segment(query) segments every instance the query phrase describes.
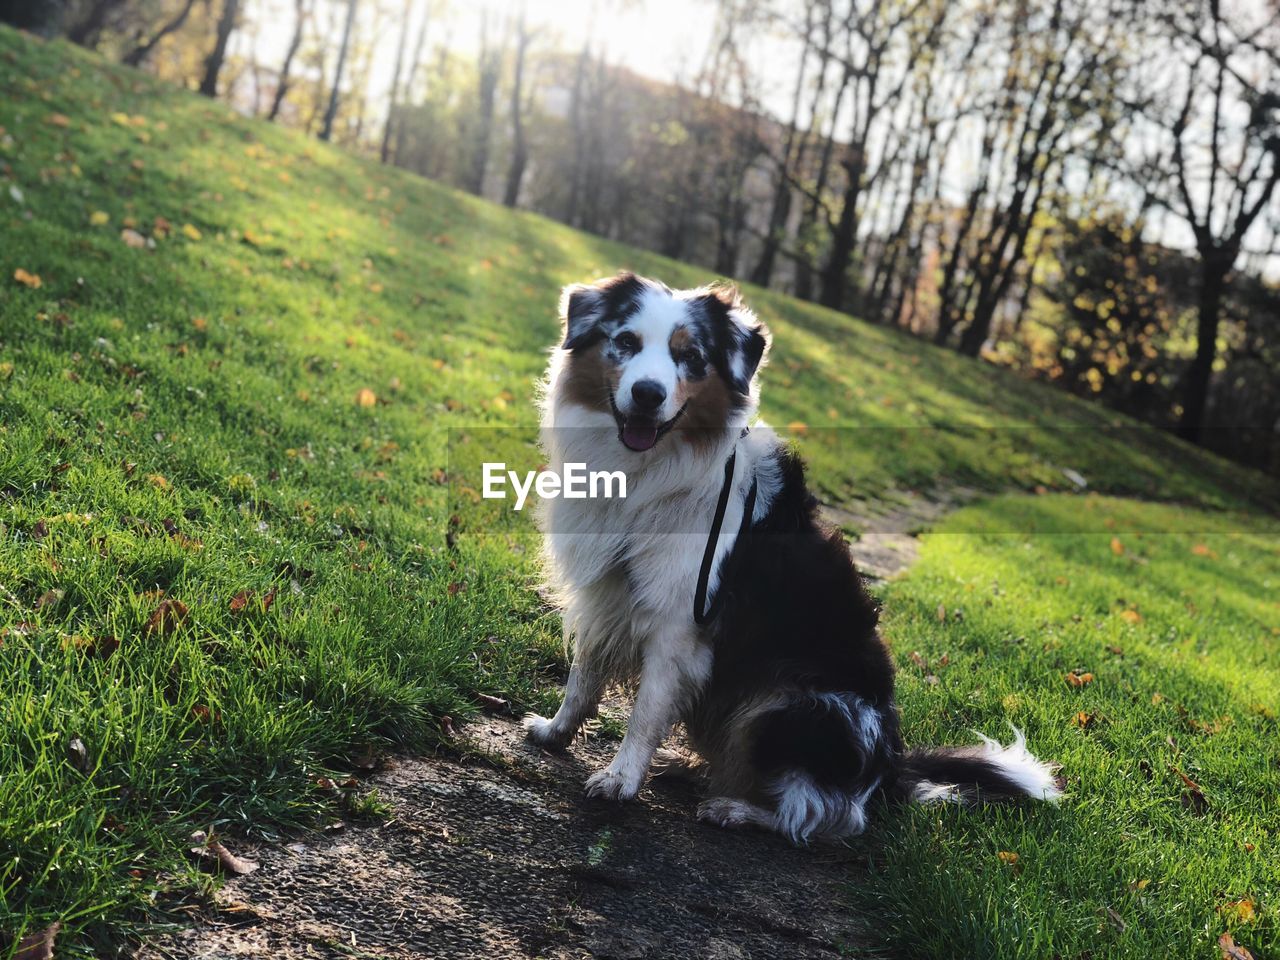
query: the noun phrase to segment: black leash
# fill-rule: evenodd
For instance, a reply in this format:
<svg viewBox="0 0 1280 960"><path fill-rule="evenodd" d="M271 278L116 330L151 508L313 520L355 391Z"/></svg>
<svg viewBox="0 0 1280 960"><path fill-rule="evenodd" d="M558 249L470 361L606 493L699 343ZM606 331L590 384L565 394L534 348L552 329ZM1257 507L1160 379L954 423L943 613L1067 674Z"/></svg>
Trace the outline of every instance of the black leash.
<svg viewBox="0 0 1280 960"><path fill-rule="evenodd" d="M725 465L725 478L720 494L700 570L695 593L693 616L696 624L703 625L715 619L721 609L726 594L725 583L742 541L751 524L757 492L757 482L754 476L745 501L739 531L730 555L725 559L723 567L725 575L721 580L720 588L713 600L710 608L704 611L710 574L724 517L732 490L732 483L736 457L736 445ZM743 437L748 432L744 428Z"/></svg>

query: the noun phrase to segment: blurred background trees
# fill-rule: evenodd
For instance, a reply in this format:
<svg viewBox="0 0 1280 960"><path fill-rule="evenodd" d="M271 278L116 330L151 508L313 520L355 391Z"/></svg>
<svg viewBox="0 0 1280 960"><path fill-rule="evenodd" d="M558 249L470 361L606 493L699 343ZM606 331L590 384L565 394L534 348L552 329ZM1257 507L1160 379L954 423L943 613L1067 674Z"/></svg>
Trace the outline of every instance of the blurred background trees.
<svg viewBox="0 0 1280 960"><path fill-rule="evenodd" d="M1280 14L1267 0L687 0L597 0L464 3L445 0L0 0L0 18L47 36L59 35L264 117L483 196L857 314L1106 403L1241 460L1280 474ZM660 69L629 56L642 44L676 51Z"/></svg>

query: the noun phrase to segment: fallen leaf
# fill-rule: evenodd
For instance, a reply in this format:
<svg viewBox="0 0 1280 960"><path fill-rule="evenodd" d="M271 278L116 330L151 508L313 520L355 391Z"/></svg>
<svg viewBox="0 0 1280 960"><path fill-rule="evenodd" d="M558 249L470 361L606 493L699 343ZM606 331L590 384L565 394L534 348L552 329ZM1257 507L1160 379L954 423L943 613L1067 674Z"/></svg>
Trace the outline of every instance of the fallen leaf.
<svg viewBox="0 0 1280 960"><path fill-rule="evenodd" d="M36 933L24 936L18 943L12 956L13 960L53 960L55 943L61 928L61 922L55 922L43 930Z"/></svg>
<svg viewBox="0 0 1280 960"><path fill-rule="evenodd" d="M1171 765L1170 767L1182 780L1186 788L1181 795L1182 806L1199 816L1203 815L1208 811L1209 804L1200 786L1177 767Z"/></svg>
<svg viewBox="0 0 1280 960"><path fill-rule="evenodd" d="M1118 912L1108 905L1104 905L1102 912L1107 919L1116 930L1122 933L1128 928L1126 923Z"/></svg>
<svg viewBox="0 0 1280 960"><path fill-rule="evenodd" d="M1068 684L1074 687L1082 687L1094 681L1094 675L1090 672L1082 672L1073 670L1064 675L1064 678Z"/></svg>
<svg viewBox="0 0 1280 960"><path fill-rule="evenodd" d="M40 275L33 274L22 268L17 268L14 272L13 276L16 281L32 289L40 289L43 284Z"/></svg>
<svg viewBox="0 0 1280 960"><path fill-rule="evenodd" d="M133 249L143 249L148 245L145 237L134 229L126 228L121 231L120 238L129 247Z"/></svg>
<svg viewBox="0 0 1280 960"><path fill-rule="evenodd" d="M1218 912L1230 923L1252 923L1256 918L1256 904L1250 897L1225 903L1218 908Z"/></svg>
<svg viewBox="0 0 1280 960"><path fill-rule="evenodd" d="M377 402L377 396L370 388L362 388L355 394L355 401L358 406L367 408L375 406Z"/></svg>
<svg viewBox="0 0 1280 960"><path fill-rule="evenodd" d="M466 584L455 580L448 585L447 590L449 596L455 596L466 589Z"/></svg>
<svg viewBox="0 0 1280 960"><path fill-rule="evenodd" d="M56 605L65 595L65 591L59 588L52 588L40 596L37 600L35 605L37 609L41 609L50 606Z"/></svg>
<svg viewBox="0 0 1280 960"><path fill-rule="evenodd" d="M1137 610L1131 609L1126 609L1120 613L1120 617L1128 623L1135 624L1142 622L1144 618L1142 616Z"/></svg>
<svg viewBox="0 0 1280 960"><path fill-rule="evenodd" d="M936 617L940 623L945 622L947 613L945 605L940 603L936 610Z"/></svg>
<svg viewBox="0 0 1280 960"><path fill-rule="evenodd" d="M1093 724L1096 720L1096 715L1085 711L1079 711L1073 719L1073 724L1083 729L1087 728Z"/></svg>
<svg viewBox="0 0 1280 960"><path fill-rule="evenodd" d="M238 875L248 875L259 869L259 863L235 856L219 841L202 831L196 831L190 838L196 845L190 851L203 861L213 863L225 871Z"/></svg>
<svg viewBox="0 0 1280 960"><path fill-rule="evenodd" d="M1218 940L1218 945L1221 951L1223 960L1255 960L1253 954L1245 947L1236 943L1230 933L1223 933Z"/></svg>
<svg viewBox="0 0 1280 960"><path fill-rule="evenodd" d="M99 210L91 213L89 219L90 225L95 227L107 225L110 220L109 214L104 211Z"/></svg>
<svg viewBox="0 0 1280 960"><path fill-rule="evenodd" d="M65 128L69 127L71 122L69 117L64 114L55 112L50 114L46 117L46 121L51 125L61 128Z"/></svg>
<svg viewBox="0 0 1280 960"><path fill-rule="evenodd" d="M1122 556L1125 552L1125 546L1119 538L1112 538L1110 542L1110 548L1113 554L1117 556Z"/></svg>
<svg viewBox="0 0 1280 960"><path fill-rule="evenodd" d="M1191 553L1196 556L1205 557L1212 559L1217 559L1217 553L1205 544L1201 543L1196 543L1191 549Z"/></svg>
<svg viewBox="0 0 1280 960"><path fill-rule="evenodd" d="M807 424L801 421L793 421L787 424L787 430L798 436L806 436L808 428Z"/></svg>
<svg viewBox="0 0 1280 960"><path fill-rule="evenodd" d="M1146 889L1150 884L1150 879L1141 879L1139 880L1133 881L1128 884L1128 890L1135 892L1140 892Z"/></svg>
<svg viewBox="0 0 1280 960"><path fill-rule="evenodd" d="M495 696L480 693L475 694L477 700L485 710L493 712L507 712L509 709L509 701Z"/></svg>
<svg viewBox="0 0 1280 960"><path fill-rule="evenodd" d="M167 636L177 630L185 620L188 614L188 607L181 600L167 599L161 602L152 613L144 627L144 632L149 635Z"/></svg>
<svg viewBox="0 0 1280 960"><path fill-rule="evenodd" d="M1018 853L1010 851L997 851L997 858L1005 865L1016 875L1022 872L1023 866L1020 861L1020 857Z"/></svg>
<svg viewBox="0 0 1280 960"><path fill-rule="evenodd" d="M202 238L202 234L196 227L189 223L185 223L182 228L182 232L189 240L198 241Z"/></svg>
<svg viewBox="0 0 1280 960"><path fill-rule="evenodd" d="M170 489L170 483L163 475L157 474L152 474L147 476L147 481L153 486L161 490L166 490Z"/></svg>

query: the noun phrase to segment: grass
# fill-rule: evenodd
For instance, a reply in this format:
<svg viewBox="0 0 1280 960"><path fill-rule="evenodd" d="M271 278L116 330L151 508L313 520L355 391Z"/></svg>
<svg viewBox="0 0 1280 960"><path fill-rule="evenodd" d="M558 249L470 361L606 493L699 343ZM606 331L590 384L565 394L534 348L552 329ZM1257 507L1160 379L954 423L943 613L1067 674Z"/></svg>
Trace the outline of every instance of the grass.
<svg viewBox="0 0 1280 960"><path fill-rule="evenodd" d="M966 509L926 536L920 561L888 594L886 631L898 656L904 729L916 743L974 742L973 730L1008 739L1008 722L1026 730L1033 750L1062 764L1068 792L1059 808L982 809L900 808L881 818L865 842L873 867L853 888L855 898L882 919L874 934L909 957L1210 957L1223 931L1264 958L1280 954L1280 600L1280 523L1254 521L1251 532L1204 533L1206 518L1194 510L1100 498L1006 497ZM1082 532L1047 535L1007 532L1047 527Z"/></svg>
<svg viewBox="0 0 1280 960"><path fill-rule="evenodd" d="M85 54L0 28L0 817L0 935L19 936L63 920L62 953L80 957L109 951L139 923L203 886L181 851L193 828L273 834L332 816L332 802L316 778L350 772L370 750L439 743L446 718L468 717L479 692L545 708L562 669L558 619L539 602L529 521L481 509L449 458L462 445L533 464L531 391L558 329L553 310L559 285L629 267L689 286L709 279L703 272L476 200L330 149ZM885 509L906 489L1071 490L1064 468L1081 472L1095 491L1198 504L1197 525L1230 531L1246 526L1228 511L1275 505L1275 491L1261 478L1098 409L906 338L770 292L747 292L776 335L764 414L794 427L828 501ZM923 740L969 722L940 700L958 671L916 696L906 659L908 728ZM941 555L931 546L921 573L894 590L891 607L935 609L929 571L980 563L985 545ZM922 650L953 633L901 612L893 626ZM1172 652L1156 648L1128 669L1172 670ZM1018 670L1058 670L1031 640ZM887 862L875 889L902 889L912 878ZM1080 497L1037 519L1071 527ZM1229 745L1255 722L1242 715L1209 745ZM1102 578L1096 589L1128 597L1130 588ZM1189 654L1177 666L1218 678ZM981 527L985 515L968 510L953 522ZM1163 530L1164 514L1131 517ZM1019 685L1017 670L984 682ZM997 512L1017 529L1032 516ZM1073 759L1058 738L1045 751ZM1053 822L1077 816L1074 799ZM971 902L959 878L951 896Z"/></svg>

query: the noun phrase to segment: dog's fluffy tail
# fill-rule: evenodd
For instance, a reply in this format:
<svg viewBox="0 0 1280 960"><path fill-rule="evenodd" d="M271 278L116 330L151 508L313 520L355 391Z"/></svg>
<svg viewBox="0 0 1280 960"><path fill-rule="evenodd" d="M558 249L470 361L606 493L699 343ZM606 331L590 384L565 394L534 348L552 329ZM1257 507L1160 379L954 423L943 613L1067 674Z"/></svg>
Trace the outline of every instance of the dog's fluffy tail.
<svg viewBox="0 0 1280 960"><path fill-rule="evenodd" d="M1056 779L1054 766L1038 759L1028 751L1023 733L1015 728L1013 742L1006 745L978 733L983 744L965 747L944 747L909 751L901 757L897 785L899 794L904 799L925 803L948 802L965 803L1023 798L1055 802L1061 797L1061 789Z"/></svg>

